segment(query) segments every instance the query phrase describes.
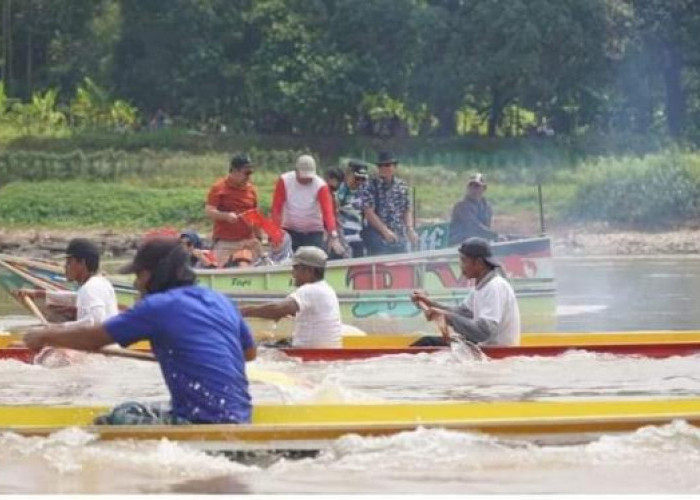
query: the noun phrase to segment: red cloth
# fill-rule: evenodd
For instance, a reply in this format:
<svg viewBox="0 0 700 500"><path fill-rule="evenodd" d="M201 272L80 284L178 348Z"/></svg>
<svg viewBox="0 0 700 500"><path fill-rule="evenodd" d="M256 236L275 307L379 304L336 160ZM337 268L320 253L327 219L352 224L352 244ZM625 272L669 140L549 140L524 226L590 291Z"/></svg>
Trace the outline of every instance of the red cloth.
<svg viewBox="0 0 700 500"><path fill-rule="evenodd" d="M259 227L267 234L271 242L275 245L280 245L284 237L284 232L274 221L265 217L257 210L251 210L244 212L241 216L246 222L253 227Z"/></svg>

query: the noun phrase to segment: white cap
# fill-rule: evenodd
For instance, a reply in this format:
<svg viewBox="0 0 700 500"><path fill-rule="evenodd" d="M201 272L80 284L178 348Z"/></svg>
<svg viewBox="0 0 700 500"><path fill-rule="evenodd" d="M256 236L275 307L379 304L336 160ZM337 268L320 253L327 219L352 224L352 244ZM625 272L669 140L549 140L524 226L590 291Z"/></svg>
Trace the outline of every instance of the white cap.
<svg viewBox="0 0 700 500"><path fill-rule="evenodd" d="M300 178L312 178L316 173L316 163L313 157L309 155L302 155L297 159L295 168L298 173Z"/></svg>

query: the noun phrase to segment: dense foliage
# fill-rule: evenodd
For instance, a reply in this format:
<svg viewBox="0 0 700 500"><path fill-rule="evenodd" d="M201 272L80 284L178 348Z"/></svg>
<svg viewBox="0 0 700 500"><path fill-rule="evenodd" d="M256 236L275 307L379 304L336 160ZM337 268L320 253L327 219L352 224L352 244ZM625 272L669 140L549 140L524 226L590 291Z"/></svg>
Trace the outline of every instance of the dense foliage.
<svg viewBox="0 0 700 500"><path fill-rule="evenodd" d="M698 139L700 131L700 1L690 0L169 0L0 0L2 11L0 121L9 119L32 134L46 127L105 127L130 130L139 125L173 123L219 131L327 135L361 134L384 137L463 134L518 135L550 127L559 135L627 131Z"/></svg>

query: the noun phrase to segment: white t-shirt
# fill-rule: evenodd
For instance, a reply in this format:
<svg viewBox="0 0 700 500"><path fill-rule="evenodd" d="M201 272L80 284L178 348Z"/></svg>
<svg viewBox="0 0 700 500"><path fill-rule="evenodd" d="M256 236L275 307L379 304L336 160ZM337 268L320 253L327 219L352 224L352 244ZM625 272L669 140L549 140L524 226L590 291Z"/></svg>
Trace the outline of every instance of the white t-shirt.
<svg viewBox="0 0 700 500"><path fill-rule="evenodd" d="M494 339L490 339L483 345L520 345L520 316L518 304L513 289L507 280L500 275L496 275L482 286L477 286L473 293L462 303L474 313L474 320L483 319L494 321L498 324L497 334Z"/></svg>
<svg viewBox="0 0 700 500"><path fill-rule="evenodd" d="M118 308L117 301L113 286L104 276L96 275L89 278L76 292L47 292L47 305L75 306L77 310L76 321L63 323L67 326L91 326L101 324L108 319L118 314Z"/></svg>
<svg viewBox="0 0 700 500"><path fill-rule="evenodd" d="M282 227L294 231L307 232L324 231L324 226L322 212L319 200L319 191L327 185L324 180L315 174L312 178L312 182L308 184L302 184L297 181L295 170L280 175L284 185L286 198L282 211Z"/></svg>
<svg viewBox="0 0 700 500"><path fill-rule="evenodd" d="M304 284L288 296L298 304L299 308L295 318L292 345L298 347L336 348L342 347L342 325L339 302L336 293L324 279L316 282Z"/></svg>

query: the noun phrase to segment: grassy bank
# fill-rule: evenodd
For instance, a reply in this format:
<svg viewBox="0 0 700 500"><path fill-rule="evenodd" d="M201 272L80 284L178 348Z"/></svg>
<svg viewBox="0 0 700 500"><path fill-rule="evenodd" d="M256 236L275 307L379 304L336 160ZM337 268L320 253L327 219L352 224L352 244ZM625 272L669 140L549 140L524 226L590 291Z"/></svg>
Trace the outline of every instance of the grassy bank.
<svg viewBox="0 0 700 500"><path fill-rule="evenodd" d="M178 227L189 226L210 227L203 213L204 200L209 187L216 178L225 175L229 155L222 153L195 154L151 151L139 153L120 153L115 155L116 174L103 179L96 170L84 171L75 163L68 162L69 176L56 158L35 160L34 173L16 174L14 180L5 173L9 181L0 191L0 225L8 227L65 228L86 227L124 229L144 229L168 225ZM506 166L483 169L489 181L487 196L498 216L532 221L533 231L537 224L537 181L542 181L547 222L601 221L644 229L670 227L700 215L700 154L668 152L644 157L608 157L573 165ZM469 164L459 168L402 163L398 173L415 188L418 215L419 219L446 220L452 207L464 194L467 177L476 169ZM297 151L268 151L257 156L261 165L254 177L263 210L268 211L274 183L278 174L291 166Z"/></svg>

